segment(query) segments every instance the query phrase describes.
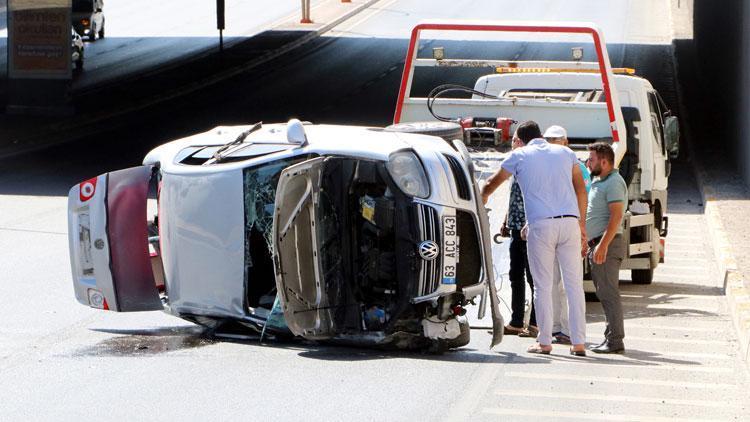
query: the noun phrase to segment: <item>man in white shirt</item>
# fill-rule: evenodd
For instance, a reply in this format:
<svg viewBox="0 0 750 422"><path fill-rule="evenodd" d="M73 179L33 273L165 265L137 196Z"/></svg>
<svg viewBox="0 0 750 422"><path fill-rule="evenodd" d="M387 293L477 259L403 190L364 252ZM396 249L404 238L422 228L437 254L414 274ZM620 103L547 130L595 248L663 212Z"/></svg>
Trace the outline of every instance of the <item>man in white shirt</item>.
<svg viewBox="0 0 750 422"><path fill-rule="evenodd" d="M534 121L527 121L518 126L517 135L534 139L524 147L514 150L503 162L499 171L489 178L482 190L483 199L486 204L490 195L509 177L514 175L522 190L529 229L527 242L529 263L534 281L534 303L539 331L536 344L527 348L529 353L549 354L552 348L552 306L551 302L554 262L556 257L559 263L568 300L572 348L569 353L579 356L585 356L585 301L582 283L582 255L586 250L585 221L587 198L584 180L575 154L569 148L548 143L542 136L539 126Z"/></svg>
<svg viewBox="0 0 750 422"><path fill-rule="evenodd" d="M553 274L552 300L553 322L553 343L567 344L571 344L568 317L568 308L567 299L561 277L561 273L559 269L559 264L555 259L555 270ZM556 125L552 125L546 129L543 136L550 143L568 147L567 131L562 126ZM579 167L581 167L582 175L585 183L587 195L591 184L591 176L589 171L585 164L579 160Z"/></svg>

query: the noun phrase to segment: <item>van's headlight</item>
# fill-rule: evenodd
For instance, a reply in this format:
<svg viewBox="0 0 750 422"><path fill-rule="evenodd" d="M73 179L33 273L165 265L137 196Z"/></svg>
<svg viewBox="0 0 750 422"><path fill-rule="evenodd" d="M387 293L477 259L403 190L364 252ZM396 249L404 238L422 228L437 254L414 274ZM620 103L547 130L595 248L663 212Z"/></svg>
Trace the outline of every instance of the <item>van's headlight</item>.
<svg viewBox="0 0 750 422"><path fill-rule="evenodd" d="M386 166L391 176L400 189L407 195L423 198L427 198L430 192L427 178L425 173L424 168L414 152L410 151L400 151L390 155L389 160Z"/></svg>

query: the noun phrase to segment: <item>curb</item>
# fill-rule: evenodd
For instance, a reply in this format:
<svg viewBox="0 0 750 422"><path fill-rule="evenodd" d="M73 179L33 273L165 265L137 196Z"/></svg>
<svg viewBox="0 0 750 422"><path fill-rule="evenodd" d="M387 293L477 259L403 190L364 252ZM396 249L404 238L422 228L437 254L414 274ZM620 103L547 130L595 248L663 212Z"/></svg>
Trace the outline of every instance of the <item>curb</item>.
<svg viewBox="0 0 750 422"><path fill-rule="evenodd" d="M266 53L247 62L189 84L146 99L140 102L118 110L85 116L78 119L75 124L66 124L56 125L45 131L36 133L26 139L23 147L15 148L8 150L0 148L0 159L11 157L19 154L31 152L45 147L70 141L78 137L95 134L99 131L91 127L93 124L130 114L155 105L199 90L231 78L266 63L318 38L335 27L377 3L382 0L366 0L359 4L349 3L353 5L352 9L321 25L316 24L311 26L309 33L274 50ZM50 133L59 133L69 131L74 133L60 135L50 140ZM281 23L270 30L281 28L288 28L288 23Z"/></svg>
<svg viewBox="0 0 750 422"><path fill-rule="evenodd" d="M750 367L750 291L745 287L743 278L738 268L721 216L714 189L710 185L706 174L702 166L694 156L692 162L704 206L704 212L707 222L712 245L719 269L719 276L723 281L723 287L732 320L734 324L740 348L740 357Z"/></svg>
<svg viewBox="0 0 750 422"><path fill-rule="evenodd" d="M750 292L745 286L724 227L716 197L716 190L710 185L708 177L699 159L693 144L692 131L689 124L684 124L685 138L689 155L689 162L694 172L703 204L709 235L718 267L717 279L723 281L723 288L740 347L740 357L750 368ZM678 75L680 65L676 54L675 31L672 26L672 60L674 68L680 115L685 117L684 122L689 115L683 101L681 84ZM670 10L670 23L673 26L674 1Z"/></svg>

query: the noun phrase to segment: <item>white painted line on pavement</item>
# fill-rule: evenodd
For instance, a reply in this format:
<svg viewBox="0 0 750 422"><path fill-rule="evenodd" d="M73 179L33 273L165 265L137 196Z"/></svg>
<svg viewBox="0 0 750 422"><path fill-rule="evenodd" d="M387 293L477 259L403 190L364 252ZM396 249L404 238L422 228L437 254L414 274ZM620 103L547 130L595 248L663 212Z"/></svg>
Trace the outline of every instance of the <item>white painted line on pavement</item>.
<svg viewBox="0 0 750 422"><path fill-rule="evenodd" d="M374 8L373 12L363 17L359 20L353 23L344 29L339 30L334 32L350 32L354 28L370 19L376 15L384 11L388 7L398 0L392 0Z"/></svg>
<svg viewBox="0 0 750 422"><path fill-rule="evenodd" d="M680 344L714 345L730 345L736 341L734 339L718 340L702 340L686 338L676 339L678 338L668 338L656 336L652 337L636 337L626 336L626 340L640 341L653 342L660 342Z"/></svg>
<svg viewBox="0 0 750 422"><path fill-rule="evenodd" d="M666 297L674 299L709 299L714 300L719 299L725 297L718 295L698 295L679 293L661 293L655 294L651 292L622 290L620 292L637 295L644 297L649 296L650 299L657 298Z"/></svg>
<svg viewBox="0 0 750 422"><path fill-rule="evenodd" d="M671 263L663 263L656 267L660 269L679 270L702 271L707 271L705 272L711 271L704 266L677 265L673 264Z"/></svg>
<svg viewBox="0 0 750 422"><path fill-rule="evenodd" d="M608 414L604 414L598 413L594 414L577 412L568 412L556 410L552 411L541 411L520 409L490 408L485 408L483 412L497 415L512 416L524 416L547 417L555 419L560 418L576 419L599 420L626 421L632 421L639 422L645 420L655 422L674 422L675 418L664 417L628 415ZM717 420L697 419L681 419L680 420L686 422L696 422L715 421Z"/></svg>
<svg viewBox="0 0 750 422"><path fill-rule="evenodd" d="M692 306L685 304L646 304L645 308L652 310L676 310L683 311L684 314L697 313L718 314L718 306L709 309ZM630 307L628 308L636 307L643 308L644 303L640 303L631 301L623 301L622 303L623 307Z"/></svg>
<svg viewBox="0 0 750 422"><path fill-rule="evenodd" d="M660 356L671 358L671 357L692 358L705 358L711 361L716 360L730 360L735 358L726 354L710 353L684 352L670 352L668 353L659 353Z"/></svg>
<svg viewBox="0 0 750 422"><path fill-rule="evenodd" d="M555 361L561 363L557 364L553 364L553 367L564 366L578 366L597 371L603 367L610 371L622 368L627 369L659 370L689 372L714 373L734 373L736 369L728 367L719 367L699 365L692 365L688 364L682 365L671 365L645 364L620 364L614 362L625 362L631 360L613 358L611 364L605 363L600 363L594 364L587 362Z"/></svg>
<svg viewBox="0 0 750 422"><path fill-rule="evenodd" d="M680 331L693 332L703 332L722 333L721 328L724 328L722 324L716 324L722 327L711 328L697 327L671 326L661 325L648 325L634 324L626 323L627 328L649 329L668 330ZM590 323L590 325L597 325L595 324L603 325L606 323L604 322L599 322L595 323ZM728 331L724 330L724 333L728 334Z"/></svg>
<svg viewBox="0 0 750 422"><path fill-rule="evenodd" d="M449 413L442 419L447 422L452 422L465 419L467 415L474 414L484 396L489 388L494 382L500 372L502 365L498 364L492 364L488 365L478 365L475 371L476 376L472 377L472 381L464 391L462 397L458 398L451 404Z"/></svg>
<svg viewBox="0 0 750 422"><path fill-rule="evenodd" d="M569 375L551 374L547 372L543 373L535 373L510 371L505 373L505 376L511 377L532 379L547 380L577 381L586 382L598 382L620 384L647 385L683 388L714 389L729 388L736 388L736 385L719 383L708 383L673 381L649 380L636 379L632 378L608 377L596 377Z"/></svg>
<svg viewBox="0 0 750 422"><path fill-rule="evenodd" d="M531 391L497 390L495 394L504 396L561 399L604 401L613 401L627 403L662 404L667 405L692 406L716 408L742 408L742 406L732 404L724 402L687 400L681 399L674 399L655 397L644 397L624 395L564 393L550 392L546 392L537 390Z"/></svg>

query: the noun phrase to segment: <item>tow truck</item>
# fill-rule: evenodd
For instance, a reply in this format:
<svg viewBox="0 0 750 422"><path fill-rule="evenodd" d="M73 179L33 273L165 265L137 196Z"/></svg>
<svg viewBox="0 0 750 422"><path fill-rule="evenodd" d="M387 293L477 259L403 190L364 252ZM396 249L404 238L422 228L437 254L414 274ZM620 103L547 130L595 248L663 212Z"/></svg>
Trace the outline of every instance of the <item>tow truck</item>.
<svg viewBox="0 0 750 422"><path fill-rule="evenodd" d="M459 136L468 146L488 145L502 154L509 152L512 133L519 122L533 119L543 128L556 124L566 128L572 148L582 157L587 155L586 144L601 140L610 142L615 152L615 164L628 184L628 209L623 220L623 235L628 248L620 269L630 270L633 284L648 284L652 283L654 270L664 259L664 238L668 235L667 192L670 163L679 154L679 122L648 80L635 74L634 69L612 69L601 30L591 23L567 23L432 20L422 22L413 28L404 67L393 123L387 130L426 133L449 139ZM580 34L591 36L597 61L583 61L584 47L573 47L571 61L526 61L494 59L450 58L444 47L433 47L431 58L420 52L420 39L423 31L458 31L563 34ZM466 68L487 70L469 87L452 84L438 85L425 97L412 96L412 87L416 71L423 68L457 69ZM589 280L585 290L594 291Z"/></svg>

